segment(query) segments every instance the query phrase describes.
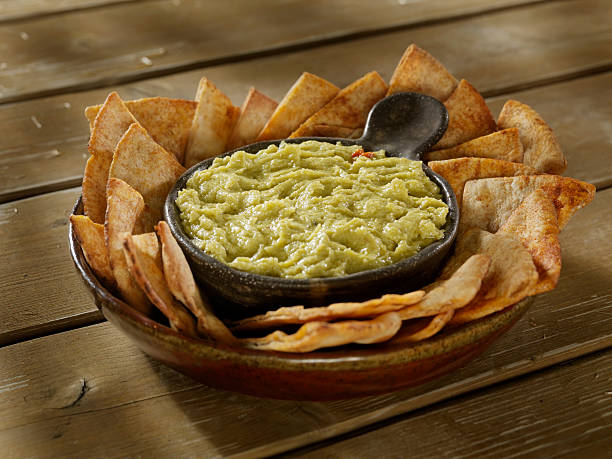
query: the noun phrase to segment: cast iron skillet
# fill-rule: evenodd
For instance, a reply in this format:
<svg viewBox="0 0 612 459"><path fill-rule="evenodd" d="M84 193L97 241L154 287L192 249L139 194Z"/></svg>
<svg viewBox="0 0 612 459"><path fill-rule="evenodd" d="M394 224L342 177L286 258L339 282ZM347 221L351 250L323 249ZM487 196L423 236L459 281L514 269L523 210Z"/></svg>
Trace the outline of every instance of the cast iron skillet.
<svg viewBox="0 0 612 459"><path fill-rule="evenodd" d="M419 288L433 278L456 236L459 219L459 211L455 195L449 184L425 165L422 169L440 187L443 199L450 208L443 238L425 248L413 256L391 265L340 277L305 279L288 279L255 274L234 269L209 256L193 244L182 228L177 207L175 203L179 190L185 188L187 180L196 172L208 168L215 158L210 158L188 169L178 180L167 197L164 209L164 217L190 263L196 280L213 299L222 300L224 307L217 312L222 315L230 311L235 314L274 309L280 306L297 304L318 305L338 301L357 301L378 296L385 293L406 292ZM226 153L222 157L240 150L255 153L273 144L277 145L283 142L298 143L308 140L316 140L347 145L362 145L365 151L385 150L388 156L398 156L416 160L442 137L448 125L448 114L443 104L431 97L421 94L408 92L395 94L378 102L369 113L363 136L358 139L349 139L318 137L298 138L254 143Z"/></svg>

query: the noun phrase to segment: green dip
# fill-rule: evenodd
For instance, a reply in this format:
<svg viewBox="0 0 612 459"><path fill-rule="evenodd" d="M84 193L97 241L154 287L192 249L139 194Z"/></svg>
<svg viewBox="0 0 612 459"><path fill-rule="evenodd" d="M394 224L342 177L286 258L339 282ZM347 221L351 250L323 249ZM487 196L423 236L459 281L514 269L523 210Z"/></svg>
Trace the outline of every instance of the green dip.
<svg viewBox="0 0 612 459"><path fill-rule="evenodd" d="M442 201L438 187L422 171L422 162L387 156L381 151L361 155L361 147L310 141L297 144L283 143L279 146L271 146L255 154L240 151L228 156L215 159L210 168L197 172L188 180L186 188L180 191L176 201L184 230L205 253L234 268L264 275L291 278L310 278L340 276L391 264L413 255L426 246L442 238L449 206Z"/></svg>

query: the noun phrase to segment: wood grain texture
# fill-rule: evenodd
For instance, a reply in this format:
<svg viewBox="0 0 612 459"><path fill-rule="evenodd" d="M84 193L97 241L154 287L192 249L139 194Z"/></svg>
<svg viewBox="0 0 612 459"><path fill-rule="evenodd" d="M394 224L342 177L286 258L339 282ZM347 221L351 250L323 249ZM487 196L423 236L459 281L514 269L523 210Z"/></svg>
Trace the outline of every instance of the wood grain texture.
<svg viewBox="0 0 612 459"><path fill-rule="evenodd" d="M17 344L0 349L0 365L5 391L0 393L0 444L14 445L15 456L36 456L52 451L53 455L107 454L112 455L159 455L169 457L198 454L202 456L240 454L262 456L281 452L346 433L432 404L458 395L612 346L612 252L606 225L612 189L599 192L591 205L577 214L562 233L564 265L559 286L554 291L539 297L523 318L482 356L458 371L428 384L394 394L332 403L303 403L266 400L218 391L202 386L148 359L108 323L87 327ZM592 247L599 247L597 258L592 256ZM66 284L71 280L59 278L57 283Z"/></svg>
<svg viewBox="0 0 612 459"><path fill-rule="evenodd" d="M375 456L383 457L442 458L557 457L607 457L612 446L612 391L612 351L608 350L591 356L576 360L555 368L537 373L431 407L427 411L414 413L394 423L331 445L306 451L299 451L284 456L298 458L367 458Z"/></svg>
<svg viewBox="0 0 612 459"><path fill-rule="evenodd" d="M300 0L287 1L280 9L275 1L257 2L242 0L229 9L224 3L168 0L143 5L128 3L95 10L63 14L61 22L52 17L6 24L0 28L0 48L3 52L3 69L0 75L0 101L16 101L60 91L97 87L223 62L232 61L293 48L339 40L343 37L358 37L380 29L393 30L398 27L483 10L489 1L456 2L452 8L447 2L395 2L343 1L330 4ZM516 73L524 73L526 79L533 80L535 73L546 78L612 64L611 13L606 0L576 0L568 2L541 3L474 17L455 23L444 23L378 36L360 56L375 55L382 50L394 48L396 56L413 40L432 52L453 71L469 63L471 75L494 76L500 80L493 87L516 85ZM477 49L480 63L466 58L465 51ZM572 17L572 27L567 27L567 17Z"/></svg>
<svg viewBox="0 0 612 459"><path fill-rule="evenodd" d="M67 234L69 213L80 192L80 188L67 190L31 199L13 202L0 206L0 293L0 345L67 328L101 321L101 315L95 307L90 296L77 275L69 256Z"/></svg>
<svg viewBox="0 0 612 459"><path fill-rule="evenodd" d="M3 0L0 4L0 22L21 20L35 17L91 8L121 3L140 1L147 1L145 0Z"/></svg>

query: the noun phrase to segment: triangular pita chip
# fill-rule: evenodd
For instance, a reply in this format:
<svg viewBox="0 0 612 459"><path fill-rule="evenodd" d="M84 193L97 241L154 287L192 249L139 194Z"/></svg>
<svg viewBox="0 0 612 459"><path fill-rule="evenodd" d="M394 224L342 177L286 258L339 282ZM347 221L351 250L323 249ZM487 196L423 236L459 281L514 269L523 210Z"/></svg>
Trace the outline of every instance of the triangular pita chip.
<svg viewBox="0 0 612 459"><path fill-rule="evenodd" d="M358 343L365 344L376 343L388 340L397 333L402 323L397 313L389 312L371 320L361 321L355 321L351 320L332 323L315 321L304 324L296 333L288 335L281 331L276 331L262 338L245 338L240 340L242 345L248 348L286 352L309 352L321 348L338 346L351 343Z"/></svg>
<svg viewBox="0 0 612 459"><path fill-rule="evenodd" d="M95 223L88 217L83 215L71 215L70 220L77 239L82 249L87 262L101 282L108 287L112 287L116 284L109 263L108 254L105 243L104 232L104 225Z"/></svg>
<svg viewBox="0 0 612 459"><path fill-rule="evenodd" d="M426 288L427 293L421 301L414 305L403 308L398 313L403 320L432 316L464 307L473 299L481 288L481 284L490 266L490 256L483 254L476 254L468 258L448 279L439 281Z"/></svg>
<svg viewBox="0 0 612 459"><path fill-rule="evenodd" d="M151 307L145 295L130 274L123 251L123 242L126 236L133 233L137 222L144 208L144 202L142 196L124 181L110 177L107 184L108 204L104 228L105 238L109 259L109 263L119 291L124 300L134 308L148 315Z"/></svg>
<svg viewBox="0 0 612 459"><path fill-rule="evenodd" d="M321 124L313 125L313 130L317 132L317 136L326 137L336 137L350 139L356 139L362 136L364 128L349 128L341 126L325 125Z"/></svg>
<svg viewBox="0 0 612 459"><path fill-rule="evenodd" d="M455 271L457 267L462 265L466 259L474 254L481 253L489 255L491 259L491 264L484 279L480 290L472 302L463 308L455 310L455 315L452 320L453 323L463 323L480 318L503 309L521 300L530 294L538 279L538 273L529 253L518 240L506 234L492 234L477 228L473 228L458 237L453 254L443 269L441 277L445 278Z"/></svg>
<svg viewBox="0 0 612 459"><path fill-rule="evenodd" d="M279 139L285 139L307 119L326 104L339 92L339 88L331 83L311 73L304 72L289 90L257 137L256 141Z"/></svg>
<svg viewBox="0 0 612 459"><path fill-rule="evenodd" d="M336 96L322 108L307 119L290 137L303 137L324 136L317 129L317 125L336 126L353 129L363 128L370 110L374 104L384 97L388 86L376 71L367 74L338 92Z"/></svg>
<svg viewBox="0 0 612 459"><path fill-rule="evenodd" d="M97 223L103 223L106 207L106 184L108 177L108 171L113 158L113 153L117 144L130 125L136 121L116 92L112 92L108 96L104 104L97 114L89 143L89 151L91 155L86 165L82 186L82 192L84 208L84 213Z"/></svg>
<svg viewBox="0 0 612 459"><path fill-rule="evenodd" d="M165 281L163 272L161 254L157 237L155 233L146 233L137 236L127 235L124 241L123 248L129 270L132 276L150 300L167 318L172 328L190 337L196 337L195 320L178 301L174 299Z"/></svg>
<svg viewBox="0 0 612 459"><path fill-rule="evenodd" d="M200 291L196 284L190 267L180 247L174 238L167 223L162 219L155 228L161 241L162 249L163 272L170 292L194 314L198 321L198 330L202 335L223 343L231 343L236 340L227 327L216 317L206 298L202 296Z"/></svg>
<svg viewBox="0 0 612 459"><path fill-rule="evenodd" d="M452 318L454 314L454 310L448 310L437 315L430 317L412 320L403 324L402 328L400 330L389 342L389 344L401 344L422 341L431 337L439 332Z"/></svg>
<svg viewBox="0 0 612 459"><path fill-rule="evenodd" d="M451 94L457 85L457 81L440 62L428 53L414 44L411 44L405 51L390 80L388 95L400 92L416 92L429 95L441 101L445 101Z"/></svg>
<svg viewBox="0 0 612 459"><path fill-rule="evenodd" d="M205 77L200 80L196 98L198 104L189 135L184 161L185 167L190 167L207 158L216 156L226 151L226 145L240 113L240 109L232 104L229 98L218 89Z"/></svg>
<svg viewBox="0 0 612 459"><path fill-rule="evenodd" d="M461 80L457 87L450 96L444 103L449 115L449 122L448 127L444 135L432 149L440 149L452 147L473 139L492 133L496 130L496 124L490 111L483 98L474 87L465 80Z"/></svg>
<svg viewBox="0 0 612 459"><path fill-rule="evenodd" d="M256 138L272 115L278 105L278 103L264 94L251 87L243 104L240 110L240 114L225 149L229 151L254 142Z"/></svg>
<svg viewBox="0 0 612 459"><path fill-rule="evenodd" d="M421 290L401 295L390 294L360 303L336 303L323 307L304 308L304 306L283 307L263 314L238 321L231 329L237 331L243 331L272 328L292 324L301 324L316 321L332 321L342 319L355 319L373 317L384 313L398 310L419 302L425 293Z"/></svg>
<svg viewBox="0 0 612 459"><path fill-rule="evenodd" d="M451 148L426 152L421 158L426 161L452 159L464 157L477 157L497 159L520 163L523 162L523 147L520 141L517 128L509 128L476 138Z"/></svg>
<svg viewBox="0 0 612 459"><path fill-rule="evenodd" d="M499 230L497 234L508 234L518 239L531 255L539 274L539 280L531 293L536 294L545 292L554 289L559 279L561 268L561 249L558 237L559 230L557 222L557 215L553 202L543 190L536 189L516 208Z"/></svg>
<svg viewBox="0 0 612 459"><path fill-rule="evenodd" d="M118 144L114 156L109 172L109 177L119 178L127 183L141 194L147 207L148 221L144 231L152 230L154 223L162 219L162 210L168 193L178 178L185 170L176 160L174 156L168 152L155 142L141 126L135 123L127 131Z"/></svg>
<svg viewBox="0 0 612 459"><path fill-rule="evenodd" d="M123 102L135 118L147 131L155 141L172 154L182 163L189 132L197 105L195 101L180 99L174 99L162 97L153 97L127 101ZM85 108L85 114L90 123L90 129L93 129L93 122L102 105L97 105Z"/></svg>
<svg viewBox="0 0 612 459"><path fill-rule="evenodd" d="M560 174L566 169L567 163L561 148L552 130L540 116L537 112L527 105L514 100L509 100L504 105L498 119L499 128L509 128L514 127L518 128L520 139L524 147L524 157L523 162L542 172L554 174Z"/></svg>
<svg viewBox="0 0 612 459"><path fill-rule="evenodd" d="M476 179L492 177L504 177L522 175L531 175L538 174L538 171L524 164L495 159L467 157L438 161L432 161L427 164L432 170L446 179L453 189L457 198L457 202L461 205L464 185L467 181Z"/></svg>
<svg viewBox="0 0 612 459"><path fill-rule="evenodd" d="M462 203L460 225L460 232L473 226L495 233L506 221L512 213L530 193L537 189L543 190L552 201L557 212L558 225L561 230L575 212L589 203L595 195L595 186L572 178L544 174L527 176L489 178L470 181L465 184Z"/></svg>

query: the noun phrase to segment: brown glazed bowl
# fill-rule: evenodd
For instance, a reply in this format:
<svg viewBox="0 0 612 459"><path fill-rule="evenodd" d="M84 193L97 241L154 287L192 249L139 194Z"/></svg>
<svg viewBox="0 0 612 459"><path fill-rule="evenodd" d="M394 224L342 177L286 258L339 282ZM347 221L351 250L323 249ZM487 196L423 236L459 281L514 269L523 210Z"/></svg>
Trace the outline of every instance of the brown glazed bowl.
<svg viewBox="0 0 612 459"><path fill-rule="evenodd" d="M501 312L453 329L449 329L423 342L397 345L387 344L364 346L348 346L332 351L319 351L306 354L293 354L265 351L258 351L220 345L212 345L206 341L189 338L143 315L115 296L98 281L86 261L70 224L69 243L71 255L79 274L94 297L97 306L108 320L129 337L145 353L171 367L211 387L262 397L295 400L332 400L352 398L392 392L432 380L464 365L481 353L497 338L512 326L528 308L532 300L528 298ZM78 199L72 214L83 214L82 202Z"/></svg>
<svg viewBox="0 0 612 459"><path fill-rule="evenodd" d="M387 266L338 277L303 279L284 278L261 275L234 269L208 255L194 244L183 228L175 200L193 174L210 166L215 158L210 158L190 168L178 180L169 193L164 206L164 217L177 241L188 259L196 280L216 302L224 305L223 310L217 307L219 314L250 315L280 306L300 304L309 306L322 305L340 301L359 301L389 293L403 293L420 288L434 278L456 237L459 219L459 210L454 192L446 180L423 164L424 173L440 188L443 201L450 207L443 238L429 245L413 256ZM385 150L388 156L398 156L416 160L442 137L448 125L448 114L443 104L434 98L422 94L406 92L394 94L379 101L370 111L363 136L358 139L348 139L321 137L307 137L254 143L226 153L222 156L230 155L239 150L255 153L271 145L278 145L282 142L293 143L315 140L333 143L339 142L345 145L361 145L367 151Z"/></svg>

